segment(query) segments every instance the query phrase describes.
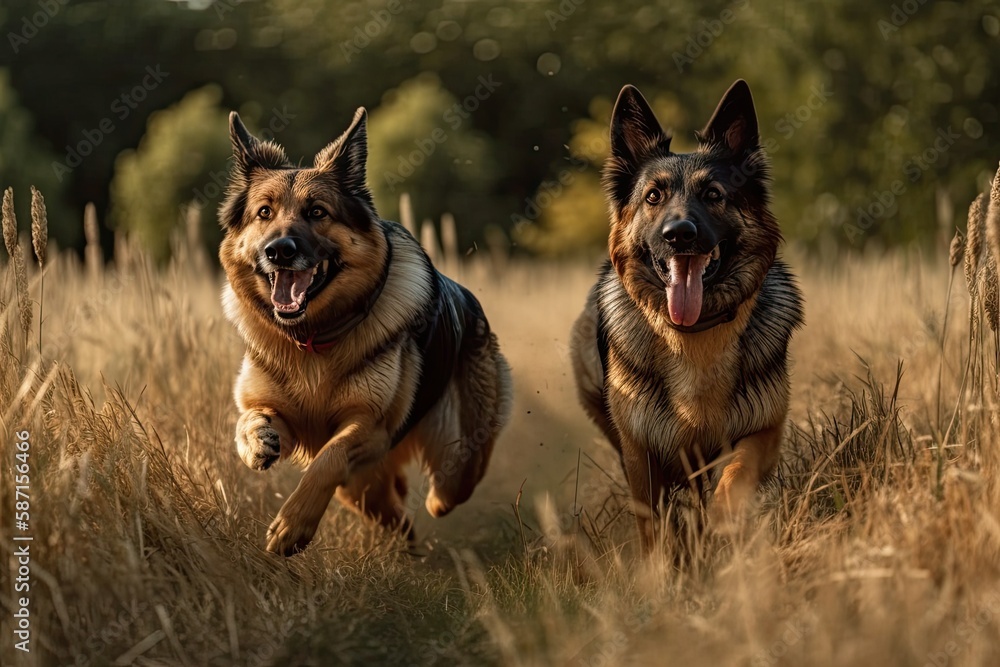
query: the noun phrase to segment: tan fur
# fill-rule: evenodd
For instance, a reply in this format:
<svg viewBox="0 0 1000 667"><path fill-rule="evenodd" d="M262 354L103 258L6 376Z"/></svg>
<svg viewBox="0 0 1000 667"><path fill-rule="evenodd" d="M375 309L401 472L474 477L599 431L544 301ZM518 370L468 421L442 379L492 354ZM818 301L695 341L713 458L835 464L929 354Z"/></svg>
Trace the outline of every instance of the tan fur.
<svg viewBox="0 0 1000 667"><path fill-rule="evenodd" d="M578 397L588 415L592 419L611 441L616 450L621 451L621 444L604 402L602 393L604 384L603 370L597 344L597 308L595 298L596 294L592 292L582 313L577 319L572 327L570 343L571 353L571 361L578 393Z"/></svg>
<svg viewBox="0 0 1000 667"><path fill-rule="evenodd" d="M442 516L467 499L485 472L496 437L509 415L511 399L509 369L483 319L476 342L464 347L442 397L394 448L391 437L406 423L417 393L423 357L413 334L428 316L433 276L420 245L400 227L388 227L374 219L369 225L348 223L349 216L330 177L339 155L329 148L316 157L316 169L289 170L254 169L250 174L242 223L228 230L219 253L229 281L223 292L224 310L247 344L247 352L235 386L235 401L241 413L236 430L237 451L247 465L257 470L267 467L276 456L308 467L269 528L267 550L291 556L310 542L332 497L384 525L410 531L403 503L407 488L402 469L414 456L421 459L432 483L426 505L433 516ZM385 285L361 322L323 352L302 350L292 335L295 330L271 314L269 281L255 269L263 245L276 235L293 235L329 248L343 268L308 304L302 328L332 327L365 306L382 279ZM314 205L321 205L332 214L320 221L304 219L300 212ZM258 220L254 213L265 205L274 210L268 220Z"/></svg>
<svg viewBox="0 0 1000 667"><path fill-rule="evenodd" d="M734 447L731 460L724 468L715 491L715 511L726 518L738 515L752 499L759 482L771 471L778 462L783 428L783 423L778 423L771 427L741 439Z"/></svg>
<svg viewBox="0 0 1000 667"><path fill-rule="evenodd" d="M746 423L732 412L732 396L737 377L738 340L748 321L755 299L741 305L735 320L698 334L682 334L666 327L663 335L645 349L645 360L670 387L672 412L665 414L634 380L613 350L609 353L606 385L595 337L581 332L596 331L596 303L591 299L574 325L572 359L580 395L585 408L622 456L644 549L650 549L655 539L654 520L663 493L674 483L700 485L701 481L672 479L649 461L668 459L690 476L710 465L703 444L717 441L732 457L722 469L715 492L718 518L733 518L745 508L758 484L776 466L782 428L788 407L788 388L768 394L754 417L756 433L732 444L734 435L746 429ZM601 391L606 391L610 415L604 410ZM650 449L649 442L668 449Z"/></svg>
<svg viewBox="0 0 1000 667"><path fill-rule="evenodd" d="M603 178L610 209L609 260L572 331L572 361L583 408L618 449L629 486L643 546L647 551L655 541L656 516L667 492L691 486L699 496L710 472L716 479L714 512L727 518L743 513L761 480L775 468L788 405L787 340L801 322L801 298L792 276L775 256L782 235L768 207L766 157L760 153L756 117L747 85L739 81L729 90L699 138L698 150L681 156L669 150L670 140L637 90L626 85L616 104L611 127L612 154L606 163ZM714 244L724 268L705 289L700 312L705 328L679 327L671 319L663 267L669 244L681 242L666 235L664 224L682 220L694 228L686 252L705 239L697 254L707 254ZM709 187L716 191L710 199L703 195Z"/></svg>

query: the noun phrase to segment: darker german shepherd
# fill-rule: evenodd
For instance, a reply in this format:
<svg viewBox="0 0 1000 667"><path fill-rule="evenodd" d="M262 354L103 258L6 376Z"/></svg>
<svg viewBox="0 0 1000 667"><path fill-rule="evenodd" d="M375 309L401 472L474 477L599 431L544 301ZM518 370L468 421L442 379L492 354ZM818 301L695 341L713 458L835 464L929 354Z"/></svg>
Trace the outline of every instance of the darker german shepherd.
<svg viewBox="0 0 1000 667"><path fill-rule="evenodd" d="M223 298L226 313L246 343L246 354L234 391L240 414L236 430L236 446L243 461L254 470L265 470L280 458L308 464L307 470L269 528L267 550L289 556L308 545L334 493L346 505L383 524L411 534L403 502L408 490L401 467L415 455L421 459L431 487L425 505L432 515L441 516L468 499L485 472L495 440L511 409L510 371L477 299L467 290L436 271L425 252L404 227L378 218L366 180L367 140L365 110L359 108L348 131L317 154L312 167L293 167L279 145L252 137L234 112L229 119L235 161L219 220L226 233L219 254L228 279Z"/></svg>
<svg viewBox="0 0 1000 667"><path fill-rule="evenodd" d="M776 466L789 399L788 346L791 334L802 322L802 298L791 273L776 256L782 234L769 209L768 161L760 146L757 118L748 84L740 79L727 91L711 119L698 135L699 148L688 154L670 152L670 139L637 89L626 85L617 100L611 124L611 154L604 167L603 180L611 212L609 258L573 330L573 365L583 406L619 452L633 499L644 549L654 544L655 517L665 494L690 485L701 491L708 472L724 463L714 494L714 511L728 518L751 499L759 482Z"/></svg>

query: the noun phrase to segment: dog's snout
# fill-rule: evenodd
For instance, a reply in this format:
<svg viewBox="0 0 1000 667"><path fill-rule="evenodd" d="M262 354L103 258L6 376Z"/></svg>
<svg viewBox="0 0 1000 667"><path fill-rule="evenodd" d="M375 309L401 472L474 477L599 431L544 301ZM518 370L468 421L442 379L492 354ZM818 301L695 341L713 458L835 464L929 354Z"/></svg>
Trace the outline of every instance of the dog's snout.
<svg viewBox="0 0 1000 667"><path fill-rule="evenodd" d="M672 246L676 247L689 245L695 241L698 235L697 227L691 220L685 219L679 219L666 222L661 229L661 233L665 241Z"/></svg>
<svg viewBox="0 0 1000 667"><path fill-rule="evenodd" d="M276 239L268 243L265 247L264 252L268 260L278 262L287 261L293 259L300 251L301 244L297 243L295 237L285 236Z"/></svg>

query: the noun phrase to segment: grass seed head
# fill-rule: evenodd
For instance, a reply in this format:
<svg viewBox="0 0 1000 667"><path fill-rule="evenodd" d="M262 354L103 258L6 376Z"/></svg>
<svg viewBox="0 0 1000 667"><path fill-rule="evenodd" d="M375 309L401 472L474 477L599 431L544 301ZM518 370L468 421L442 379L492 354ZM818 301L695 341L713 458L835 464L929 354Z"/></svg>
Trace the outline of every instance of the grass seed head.
<svg viewBox="0 0 1000 667"><path fill-rule="evenodd" d="M18 241L17 221L13 206L13 188L8 188L4 193L2 207L2 222L4 243L10 257L15 279L15 288L18 300L20 326L25 335L30 331L32 319L32 306L28 292L28 283L25 262L22 249Z"/></svg>
<svg viewBox="0 0 1000 667"><path fill-rule="evenodd" d="M13 188L8 188L4 191L2 206L2 220L3 238L5 247L9 256L14 257L14 249L17 244L17 224L16 217L13 206Z"/></svg>
<svg viewBox="0 0 1000 667"><path fill-rule="evenodd" d="M966 247L964 255L965 261L965 276L968 290L971 295L975 291L979 266L979 261L983 243L983 221L985 210L986 199L985 195L981 194L972 202L969 209L966 236Z"/></svg>
<svg viewBox="0 0 1000 667"><path fill-rule="evenodd" d="M998 287L997 264L994 256L990 253L983 264L980 277L981 283L980 291L983 296L983 305L989 325L992 331L997 331L1000 324L1000 291Z"/></svg>
<svg viewBox="0 0 1000 667"><path fill-rule="evenodd" d="M964 238L960 230L956 230L955 234L950 244L949 261L951 267L954 268L962 261L964 253Z"/></svg>
<svg viewBox="0 0 1000 667"><path fill-rule="evenodd" d="M47 241L48 237L47 222L47 213L44 198L40 192L32 185L31 190L32 198L31 202L32 232L32 242L37 259L40 267L44 267L46 256Z"/></svg>
<svg viewBox="0 0 1000 667"><path fill-rule="evenodd" d="M988 321L992 330L997 332L1000 321L1000 305L998 297L998 282L997 267L1000 262L1000 170L994 178L988 202L984 197L981 205L983 225L985 231L987 242L985 269L982 279L985 285L984 296L984 305Z"/></svg>

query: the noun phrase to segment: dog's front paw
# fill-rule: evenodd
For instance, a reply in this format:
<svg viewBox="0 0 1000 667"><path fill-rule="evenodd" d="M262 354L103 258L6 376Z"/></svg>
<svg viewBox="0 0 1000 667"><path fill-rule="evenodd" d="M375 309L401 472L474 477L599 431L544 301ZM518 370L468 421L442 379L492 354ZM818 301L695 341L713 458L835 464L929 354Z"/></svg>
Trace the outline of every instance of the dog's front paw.
<svg viewBox="0 0 1000 667"><path fill-rule="evenodd" d="M283 508L271 524L267 534L267 551L287 557L292 556L303 551L310 542L315 534L318 526L318 522L304 521L289 516Z"/></svg>
<svg viewBox="0 0 1000 667"><path fill-rule="evenodd" d="M304 550L315 534L332 496L336 486L309 477L311 471L307 471L306 476L301 480L299 485L286 501L269 527L267 535L267 551L285 556L291 556Z"/></svg>
<svg viewBox="0 0 1000 667"><path fill-rule="evenodd" d="M274 427L271 417L260 412L250 411L241 415L237 425L236 442L239 455L246 465L252 469L260 471L266 470L279 459L281 448L281 438L278 431Z"/></svg>
<svg viewBox="0 0 1000 667"><path fill-rule="evenodd" d="M724 475L716 489L709 510L710 523L718 534L737 534L746 528L755 500L755 487L736 475Z"/></svg>

